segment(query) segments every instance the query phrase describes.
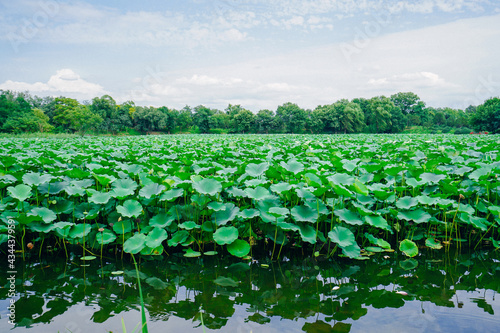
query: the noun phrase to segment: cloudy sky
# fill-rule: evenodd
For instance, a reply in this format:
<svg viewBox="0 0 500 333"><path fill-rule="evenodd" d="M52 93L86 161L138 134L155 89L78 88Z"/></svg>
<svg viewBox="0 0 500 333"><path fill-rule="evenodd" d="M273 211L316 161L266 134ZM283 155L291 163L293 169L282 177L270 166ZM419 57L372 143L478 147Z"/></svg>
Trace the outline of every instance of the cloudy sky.
<svg viewBox="0 0 500 333"><path fill-rule="evenodd" d="M394 94L399 91L413 91L430 106L461 108L482 103L487 98L500 95L500 0L381 0L377 1L331 0L178 0L159 1L145 0L76 1L54 0L0 0L0 89L30 92L40 96L63 96L76 98L82 101L108 94L120 103L131 99L138 105L167 106L176 108L201 104L222 110L229 104L239 104L255 112L263 108L273 109L286 102L295 102L305 109L331 103L343 98L369 97Z"/></svg>

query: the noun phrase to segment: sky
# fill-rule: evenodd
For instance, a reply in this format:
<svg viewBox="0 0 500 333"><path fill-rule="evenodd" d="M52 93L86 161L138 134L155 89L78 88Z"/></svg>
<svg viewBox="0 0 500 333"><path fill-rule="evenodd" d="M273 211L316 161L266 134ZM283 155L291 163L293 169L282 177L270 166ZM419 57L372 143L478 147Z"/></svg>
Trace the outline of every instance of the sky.
<svg viewBox="0 0 500 333"><path fill-rule="evenodd" d="M421 1L395 0L176 0L158 1L146 0L76 1L54 0L0 0L0 90L26 91L37 96L66 96L83 102L108 94L119 103L131 100L137 105L178 108L201 105L222 110L230 104L238 104L254 112L264 109L274 110L286 102L296 103L307 110L342 99L365 98L411 91L417 94L428 106L462 108L483 103L488 98L500 95L500 0L425 0Z"/></svg>

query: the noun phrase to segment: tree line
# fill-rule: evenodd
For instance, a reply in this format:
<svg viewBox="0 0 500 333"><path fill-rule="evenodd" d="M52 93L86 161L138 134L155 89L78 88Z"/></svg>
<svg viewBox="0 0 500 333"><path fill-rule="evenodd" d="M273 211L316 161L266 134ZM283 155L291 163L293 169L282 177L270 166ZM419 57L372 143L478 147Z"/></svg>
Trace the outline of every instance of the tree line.
<svg viewBox="0 0 500 333"><path fill-rule="evenodd" d="M431 133L451 133L465 134L474 131L500 133L500 99L495 97L487 100L479 106L469 106L464 110L448 108L437 108L429 107L413 92L399 92L389 97L381 96L370 98L341 99L331 104L317 106L314 110L304 109L296 104L289 102L279 105L275 111L266 109L254 113L239 105L230 104L223 110L214 109L201 105L192 108L187 105L179 110L165 106L159 107L137 106L132 100L118 105L111 96L107 95L82 102L66 97L37 97L25 92L0 91L0 131L10 133L40 132L98 134L138 133L143 134L160 132L167 133L336 133L398 133L415 129Z"/></svg>

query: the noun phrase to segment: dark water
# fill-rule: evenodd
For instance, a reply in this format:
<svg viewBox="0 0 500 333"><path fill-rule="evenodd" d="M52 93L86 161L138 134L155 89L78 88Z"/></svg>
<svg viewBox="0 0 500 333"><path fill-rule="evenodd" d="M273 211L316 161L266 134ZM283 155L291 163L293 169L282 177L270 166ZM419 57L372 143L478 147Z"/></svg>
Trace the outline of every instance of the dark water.
<svg viewBox="0 0 500 333"><path fill-rule="evenodd" d="M148 321L149 332L174 332L181 333L194 331L251 332L500 332L500 251L457 254L453 252L436 251L424 253L415 259L406 260L394 253L380 253L365 261L292 258L280 263L263 261L239 262L212 257L196 258L172 257L140 263L140 274ZM139 296L136 271L129 261L108 261L101 264L99 258L82 267L82 262L76 257L72 260L51 258L38 261L38 257L29 260L23 265L20 257L16 261L15 325L8 324L9 288L7 268L2 266L0 297L0 332L123 332L122 319L129 333L141 322ZM122 275L112 275L113 271L123 271Z"/></svg>

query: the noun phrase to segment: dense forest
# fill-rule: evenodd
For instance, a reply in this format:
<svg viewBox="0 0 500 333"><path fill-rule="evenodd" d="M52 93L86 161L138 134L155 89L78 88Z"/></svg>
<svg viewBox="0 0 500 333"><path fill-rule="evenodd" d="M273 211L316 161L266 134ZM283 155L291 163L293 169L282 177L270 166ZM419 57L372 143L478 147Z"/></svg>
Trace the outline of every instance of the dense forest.
<svg viewBox="0 0 500 333"><path fill-rule="evenodd" d="M81 103L75 99L64 97L43 97L33 96L28 93L7 91L0 90L0 131L8 133L27 133L32 132L113 134L126 133L132 134L163 133L367 133L389 133L412 132L466 134L472 132L500 133L500 98L491 98L478 106L470 106L464 110L428 107L414 92L400 92L389 97L379 96L368 99L356 98L352 100L342 99L330 104L317 106L314 110L304 109L296 104L288 102L278 107L275 111L266 109L254 113L239 105L230 105L224 110L213 109L200 105L193 108L187 105L180 110L167 107L151 107L137 106L132 100L119 105L111 96L106 95Z"/></svg>

